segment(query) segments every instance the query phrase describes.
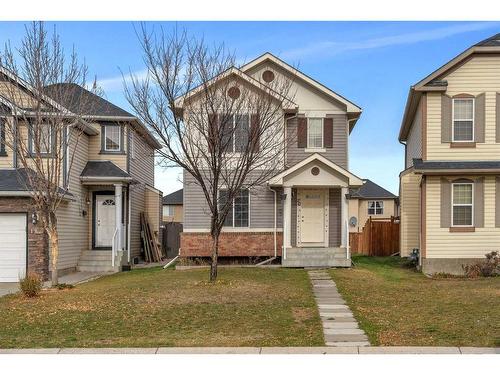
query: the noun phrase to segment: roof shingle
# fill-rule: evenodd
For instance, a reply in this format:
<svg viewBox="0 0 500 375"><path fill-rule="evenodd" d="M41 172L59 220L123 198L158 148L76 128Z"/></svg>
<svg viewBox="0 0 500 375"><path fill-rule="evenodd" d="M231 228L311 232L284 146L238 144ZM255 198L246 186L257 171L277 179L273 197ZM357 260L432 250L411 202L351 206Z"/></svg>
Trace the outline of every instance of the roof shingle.
<svg viewBox="0 0 500 375"><path fill-rule="evenodd" d="M364 185L357 189L350 189L350 198L371 199L395 199L398 197L395 195L368 179L364 179Z"/></svg>
<svg viewBox="0 0 500 375"><path fill-rule="evenodd" d="M183 188L179 190L174 192L167 195L163 197L162 201L164 205L182 205L183 203Z"/></svg>

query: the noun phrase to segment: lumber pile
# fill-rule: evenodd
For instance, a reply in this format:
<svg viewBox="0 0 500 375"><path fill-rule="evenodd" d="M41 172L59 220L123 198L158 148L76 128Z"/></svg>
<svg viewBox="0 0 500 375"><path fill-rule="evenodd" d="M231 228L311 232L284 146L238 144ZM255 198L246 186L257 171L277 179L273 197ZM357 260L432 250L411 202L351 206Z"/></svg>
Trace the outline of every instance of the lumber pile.
<svg viewBox="0 0 500 375"><path fill-rule="evenodd" d="M144 255L146 262L160 262L162 259L162 254L161 247L157 240L157 236L152 232L151 227L147 218L144 212L140 212L141 234L141 238L143 243Z"/></svg>

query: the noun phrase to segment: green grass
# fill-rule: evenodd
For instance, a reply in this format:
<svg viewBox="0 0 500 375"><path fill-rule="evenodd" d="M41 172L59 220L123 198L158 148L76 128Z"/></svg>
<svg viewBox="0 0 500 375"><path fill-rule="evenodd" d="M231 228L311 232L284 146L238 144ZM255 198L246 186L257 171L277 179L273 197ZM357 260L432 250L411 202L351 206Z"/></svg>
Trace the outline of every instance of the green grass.
<svg viewBox="0 0 500 375"><path fill-rule="evenodd" d="M342 269L332 270L331 274L336 282L340 292L344 297L373 345L395 346L500 346L500 277L471 279L454 278L446 279L431 279L418 272L403 267L403 261L398 257L374 257L358 256L352 258L356 265L353 269Z"/></svg>
<svg viewBox="0 0 500 375"><path fill-rule="evenodd" d="M144 347L167 346L310 346L323 345L322 329L306 272L302 270L278 269L233 268L220 270L218 282L214 284L207 283L208 270L177 271L155 268L139 270L112 275L78 286L73 289L44 291L40 298L28 299L18 294L0 298L0 347Z"/></svg>

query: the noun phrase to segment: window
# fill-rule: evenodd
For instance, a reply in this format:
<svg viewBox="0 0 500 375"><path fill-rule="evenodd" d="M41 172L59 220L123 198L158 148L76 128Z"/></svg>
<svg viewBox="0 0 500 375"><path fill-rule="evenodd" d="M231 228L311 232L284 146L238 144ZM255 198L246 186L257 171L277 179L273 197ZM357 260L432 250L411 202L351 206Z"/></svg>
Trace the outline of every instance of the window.
<svg viewBox="0 0 500 375"><path fill-rule="evenodd" d="M5 120L1 118L0 119L0 156L6 156L5 143L6 136L5 131Z"/></svg>
<svg viewBox="0 0 500 375"><path fill-rule="evenodd" d="M104 151L121 151L121 139L122 127L118 125L103 125L104 133Z"/></svg>
<svg viewBox="0 0 500 375"><path fill-rule="evenodd" d="M249 227L249 189L241 189L236 195L232 203L227 216L226 217L224 224L225 227ZM227 201L227 190L219 190L219 207L221 210Z"/></svg>
<svg viewBox="0 0 500 375"><path fill-rule="evenodd" d="M452 226L473 226L473 183L464 183L452 183Z"/></svg>
<svg viewBox="0 0 500 375"><path fill-rule="evenodd" d="M307 139L308 137L307 144L307 148L323 148L323 119L319 118L308 118Z"/></svg>
<svg viewBox="0 0 500 375"><path fill-rule="evenodd" d="M249 114L244 114L242 115L222 115L220 116L223 122L222 128L224 132L222 140L223 146L227 144L227 152L244 152L246 148L248 143L249 133Z"/></svg>
<svg viewBox="0 0 500 375"><path fill-rule="evenodd" d="M50 154L53 149L53 144L52 130L50 125L46 124L33 124L30 131L30 153L34 154L37 150L37 143L41 154ZM32 127L38 127L38 134L36 134L36 130Z"/></svg>
<svg viewBox="0 0 500 375"><path fill-rule="evenodd" d="M466 141L470 142L474 140L474 98L454 98L453 101L453 141L458 142L462 142Z"/></svg>
<svg viewBox="0 0 500 375"><path fill-rule="evenodd" d="M368 215L382 215L383 213L383 201L368 201Z"/></svg>
<svg viewBox="0 0 500 375"><path fill-rule="evenodd" d="M172 205L164 205L163 208L163 216L174 216L174 206Z"/></svg>

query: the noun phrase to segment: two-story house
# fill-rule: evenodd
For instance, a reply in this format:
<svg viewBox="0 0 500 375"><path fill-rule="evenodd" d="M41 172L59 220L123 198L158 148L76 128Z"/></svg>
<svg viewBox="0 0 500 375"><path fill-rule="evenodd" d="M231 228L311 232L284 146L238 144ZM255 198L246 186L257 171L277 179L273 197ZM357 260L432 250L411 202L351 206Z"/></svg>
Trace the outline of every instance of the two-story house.
<svg viewBox="0 0 500 375"><path fill-rule="evenodd" d="M477 261L487 253L500 248L500 33L471 47L414 85L410 89L399 136L399 141L405 145L405 169L400 175L401 225L401 256L408 256L414 247L420 249L420 260L423 271L430 274L438 272L463 273L462 265Z"/></svg>
<svg viewBox="0 0 500 375"><path fill-rule="evenodd" d="M83 98L91 113L85 113L86 124L77 142L68 144L62 173L67 176L68 186L65 200L57 211L59 242L58 270L60 275L77 270L88 271L117 271L140 257L142 247L140 213L145 212L154 231L158 232L161 219L161 192L154 188L154 152L161 146L135 116L77 85L65 87L69 98ZM26 172L20 164L15 141L13 149L5 143L6 127L17 123L17 137L27 136L27 126L23 119L13 121L19 103L12 103L5 90L19 90L21 96L31 96L34 91L10 72L3 69L0 73L0 100L2 104L2 112L0 116L0 282L15 282L29 270L48 278L50 271L49 261L50 251L47 238L31 203L31 193L29 185L24 177ZM59 84L45 88L45 99L50 103L52 90L60 90ZM69 111L72 101L68 99L68 103L58 103L59 108ZM81 131L69 126L67 132ZM57 147L51 140L49 147ZM71 162L67 159L74 154Z"/></svg>
<svg viewBox="0 0 500 375"><path fill-rule="evenodd" d="M360 187L364 182L349 171L348 152L349 136L361 114L360 107L269 53L265 54L239 68L233 68L240 76L249 77L248 82L258 85L267 85L274 79L290 79L293 107L282 111L283 140L289 140L285 153L285 165L276 169L274 176L261 186L251 189L243 189L233 207L220 238L219 257L281 257L283 266L350 266L348 226L348 189ZM191 175L184 172L184 227L181 239L180 257L210 257L210 228L209 211L203 194Z"/></svg>

